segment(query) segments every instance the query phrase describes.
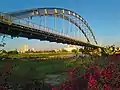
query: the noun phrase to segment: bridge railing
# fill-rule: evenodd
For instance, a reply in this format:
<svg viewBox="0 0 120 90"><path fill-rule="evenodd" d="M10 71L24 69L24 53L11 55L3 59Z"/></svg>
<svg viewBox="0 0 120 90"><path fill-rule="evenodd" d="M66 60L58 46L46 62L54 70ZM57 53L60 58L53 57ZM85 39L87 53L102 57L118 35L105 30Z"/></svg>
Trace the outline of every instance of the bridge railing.
<svg viewBox="0 0 120 90"><path fill-rule="evenodd" d="M39 25L35 23L22 19L18 18L19 17L14 17L7 14L1 13L0 11L0 23L1 21L10 25L14 23L15 24L16 24L27 27L39 30L44 31L46 32L55 34L67 37L72 39L77 40L75 37L70 36L63 33L61 33L56 30L46 27L45 27L41 25ZM79 41L79 40L78 39L78 41Z"/></svg>
<svg viewBox="0 0 120 90"><path fill-rule="evenodd" d="M10 25L11 23L11 19L10 21L11 16L7 15L5 15L2 13L0 13L0 22L2 22L6 23Z"/></svg>

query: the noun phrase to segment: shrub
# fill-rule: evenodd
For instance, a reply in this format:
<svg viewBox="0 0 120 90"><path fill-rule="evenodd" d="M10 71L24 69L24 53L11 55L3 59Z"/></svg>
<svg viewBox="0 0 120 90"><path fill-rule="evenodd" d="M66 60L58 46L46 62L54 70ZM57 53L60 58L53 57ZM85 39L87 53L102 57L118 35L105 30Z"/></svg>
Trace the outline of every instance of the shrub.
<svg viewBox="0 0 120 90"><path fill-rule="evenodd" d="M113 57L108 59L109 63L109 64L104 66L102 69L98 66L94 65L92 65L87 69L85 74L83 75L77 73L81 71L80 69L82 68L78 67L77 67L71 71L70 76L70 78L57 89L56 88L52 90L102 90L100 89L107 90L120 90L120 65L116 63L115 62L115 57L116 59L115 55L113 60ZM120 58L119 59L120 61Z"/></svg>

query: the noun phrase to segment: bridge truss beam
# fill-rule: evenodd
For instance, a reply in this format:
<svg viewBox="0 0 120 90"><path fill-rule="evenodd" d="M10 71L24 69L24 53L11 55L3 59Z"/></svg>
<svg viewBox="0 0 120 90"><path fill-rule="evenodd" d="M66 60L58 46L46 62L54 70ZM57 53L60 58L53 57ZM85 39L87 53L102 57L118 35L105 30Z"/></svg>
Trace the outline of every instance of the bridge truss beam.
<svg viewBox="0 0 120 90"><path fill-rule="evenodd" d="M92 31L92 30L86 21L78 14L70 10L61 8L34 8L36 9L23 10L15 12L7 13L8 14L14 17L16 17L20 19L25 18L40 16L42 17L45 16L43 17L48 16L54 16L55 18L58 17L68 21L78 27L81 32L82 32L86 39L88 43L92 43L97 44L97 41Z"/></svg>

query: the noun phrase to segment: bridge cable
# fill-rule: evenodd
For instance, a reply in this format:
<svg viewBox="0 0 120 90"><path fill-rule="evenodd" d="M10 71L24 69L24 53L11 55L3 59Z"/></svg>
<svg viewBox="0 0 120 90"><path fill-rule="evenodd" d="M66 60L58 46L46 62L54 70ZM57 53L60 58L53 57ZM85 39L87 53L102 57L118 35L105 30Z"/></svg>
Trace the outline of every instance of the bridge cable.
<svg viewBox="0 0 120 90"><path fill-rule="evenodd" d="M73 29L74 29L73 34L73 38L75 38L75 25L72 26L74 26Z"/></svg>
<svg viewBox="0 0 120 90"><path fill-rule="evenodd" d="M77 36L78 40L82 38L79 38L81 35L79 28L78 27L78 31L77 34L78 32ZM80 21L78 21L78 24L80 24Z"/></svg>
<svg viewBox="0 0 120 90"><path fill-rule="evenodd" d="M39 21L41 27L41 15L40 17L40 23Z"/></svg>
<svg viewBox="0 0 120 90"><path fill-rule="evenodd" d="M46 27L48 32L49 32L48 23L48 17L46 15Z"/></svg>
<svg viewBox="0 0 120 90"><path fill-rule="evenodd" d="M46 16L44 16L44 20L45 32L47 30L46 27Z"/></svg>
<svg viewBox="0 0 120 90"><path fill-rule="evenodd" d="M56 34L56 17L54 15L54 30Z"/></svg>
<svg viewBox="0 0 120 90"><path fill-rule="evenodd" d="M55 26L56 25L55 27L56 29L55 28L56 32L60 32L58 31L57 30L57 15L55 15L55 24L56 22Z"/></svg>
<svg viewBox="0 0 120 90"><path fill-rule="evenodd" d="M68 30L68 34L69 36L70 26L70 19L69 17L69 23Z"/></svg>
<svg viewBox="0 0 120 90"><path fill-rule="evenodd" d="M62 33L64 36L64 20L63 22L64 18L64 13L63 15L62 26Z"/></svg>
<svg viewBox="0 0 120 90"><path fill-rule="evenodd" d="M71 35L72 32L72 27L73 29L72 25L73 26L71 23L70 34L72 38L72 33Z"/></svg>

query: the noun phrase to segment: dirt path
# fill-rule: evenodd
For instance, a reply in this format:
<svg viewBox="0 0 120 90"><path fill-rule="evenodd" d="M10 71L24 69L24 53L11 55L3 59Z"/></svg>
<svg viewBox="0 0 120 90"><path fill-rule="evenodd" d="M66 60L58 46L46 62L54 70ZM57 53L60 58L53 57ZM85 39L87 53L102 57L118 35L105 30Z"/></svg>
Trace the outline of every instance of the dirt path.
<svg viewBox="0 0 120 90"><path fill-rule="evenodd" d="M45 82L46 83L51 84L53 86L58 86L59 85L66 80L66 78L65 74L52 74L50 75L46 75Z"/></svg>

